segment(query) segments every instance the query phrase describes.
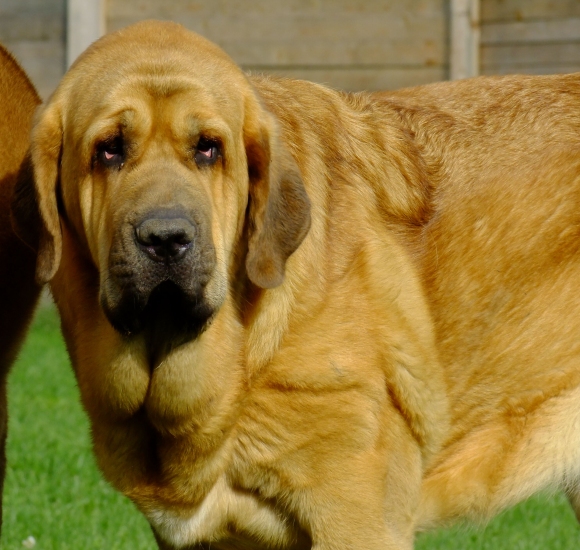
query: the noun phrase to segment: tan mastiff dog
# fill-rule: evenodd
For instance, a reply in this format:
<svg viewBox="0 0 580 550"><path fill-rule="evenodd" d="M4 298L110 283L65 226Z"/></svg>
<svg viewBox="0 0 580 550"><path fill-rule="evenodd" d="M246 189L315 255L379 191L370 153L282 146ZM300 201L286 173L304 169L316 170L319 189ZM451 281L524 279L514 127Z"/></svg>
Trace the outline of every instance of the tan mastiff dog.
<svg viewBox="0 0 580 550"><path fill-rule="evenodd" d="M580 76L516 77L449 83L389 94L344 94L307 82L245 76L217 46L173 23L144 22L100 39L75 63L37 120L31 149L42 226L37 277L51 283L86 411L91 419L95 455L106 478L146 515L163 549L411 549L415 530L460 516L486 517L548 485L567 487L574 495L580 467Z"/></svg>
<svg viewBox="0 0 580 550"><path fill-rule="evenodd" d="M16 232L11 221L11 205L19 171L29 145L29 136L33 114L40 100L31 82L10 53L0 44L0 142L2 149L0 160L0 349L0 525L1 529L2 505L1 498L6 466L5 448L7 429L6 383L9 370L19 350L38 299L41 287L36 284L34 278L36 257L32 244L23 239L23 232ZM32 177L28 164L22 168L22 179ZM26 211L25 218L29 218L34 204L21 204Z"/></svg>

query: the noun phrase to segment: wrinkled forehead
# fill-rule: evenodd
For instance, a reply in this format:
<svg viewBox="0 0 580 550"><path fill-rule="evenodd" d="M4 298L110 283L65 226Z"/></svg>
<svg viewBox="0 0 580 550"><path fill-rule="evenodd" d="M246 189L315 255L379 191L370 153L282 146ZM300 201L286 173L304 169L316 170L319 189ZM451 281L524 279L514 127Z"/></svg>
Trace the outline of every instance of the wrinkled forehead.
<svg viewBox="0 0 580 550"><path fill-rule="evenodd" d="M144 113L153 109L170 108L180 110L190 125L194 119L222 119L235 127L241 123L244 99L249 92L249 84L240 69L217 47L193 33L185 33L181 40L173 36L165 40L154 40L117 34L98 42L80 57L66 76L61 92L67 104L66 112L74 119L72 124L76 129L84 128L97 118L102 119L113 118L120 113ZM69 125L65 119L65 129Z"/></svg>
<svg viewBox="0 0 580 550"><path fill-rule="evenodd" d="M194 81L183 79L151 78L148 76L126 79L118 83L99 100L91 105L85 121L81 125L74 121L65 125L65 135L70 135L78 144L83 143L88 153L94 144L116 135L121 134L130 139L145 139L154 135L175 143L185 140L193 143L202 135L218 139L224 143L231 144L242 130L243 123L240 106L235 104L239 98L235 95L214 94Z"/></svg>

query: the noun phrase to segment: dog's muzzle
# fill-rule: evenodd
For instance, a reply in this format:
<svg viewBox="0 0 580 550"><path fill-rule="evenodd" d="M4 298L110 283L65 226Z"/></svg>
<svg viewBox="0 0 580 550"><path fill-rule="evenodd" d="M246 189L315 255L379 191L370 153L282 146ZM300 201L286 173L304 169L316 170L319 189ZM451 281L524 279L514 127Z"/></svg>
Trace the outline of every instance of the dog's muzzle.
<svg viewBox="0 0 580 550"><path fill-rule="evenodd" d="M147 330L153 340L183 341L192 338L201 331L214 312L205 295L205 289L214 272L216 259L210 232L210 220L204 218L202 213L170 209L156 209L146 213L131 223L125 223L114 236L109 258L108 276L102 280L101 301L105 314L115 329L124 335L131 336Z"/></svg>

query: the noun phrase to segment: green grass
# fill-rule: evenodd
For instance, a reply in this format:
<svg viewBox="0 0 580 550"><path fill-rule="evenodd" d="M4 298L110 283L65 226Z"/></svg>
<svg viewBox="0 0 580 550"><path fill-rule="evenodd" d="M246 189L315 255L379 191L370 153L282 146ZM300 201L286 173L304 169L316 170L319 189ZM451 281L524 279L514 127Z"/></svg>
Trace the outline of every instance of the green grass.
<svg viewBox="0 0 580 550"><path fill-rule="evenodd" d="M8 468L4 499L3 549L24 549L22 541L33 535L37 542L35 548L41 550L116 550L152 550L156 547L146 521L129 502L110 488L101 478L91 454L88 424L79 402L77 389L60 334L56 314L52 306L43 305L39 310L28 339L10 377L9 390L10 420L8 450ZM484 529L477 530L461 527L419 535L416 550L572 550L580 548L580 530L568 505L561 495L537 497L503 514Z"/></svg>
<svg viewBox="0 0 580 550"><path fill-rule="evenodd" d="M54 307L44 305L39 310L29 336L9 379L9 411L8 464L4 500L3 549L24 549L22 541L33 535L37 542L35 548L42 550L97 550L109 549L151 550L157 547L146 521L129 501L111 489L98 472L90 448L89 426L79 401L78 392L59 329L59 325Z"/></svg>
<svg viewBox="0 0 580 550"><path fill-rule="evenodd" d="M472 527L460 526L419 535L417 539L416 550L575 550L580 549L580 528L566 499L561 493L551 496L541 495L534 497L503 513L487 525L485 529L476 529Z"/></svg>

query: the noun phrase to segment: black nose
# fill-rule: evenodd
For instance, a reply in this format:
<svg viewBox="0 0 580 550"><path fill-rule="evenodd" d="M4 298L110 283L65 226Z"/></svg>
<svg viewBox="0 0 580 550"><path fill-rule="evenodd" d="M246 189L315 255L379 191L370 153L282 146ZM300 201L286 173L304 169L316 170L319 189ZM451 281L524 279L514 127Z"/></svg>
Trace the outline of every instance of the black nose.
<svg viewBox="0 0 580 550"><path fill-rule="evenodd" d="M195 238L196 229L192 222L184 218L179 217L159 218L152 217L145 220L136 227L135 232L136 240L141 249L152 259L159 262L171 262L181 260L192 246Z"/></svg>

